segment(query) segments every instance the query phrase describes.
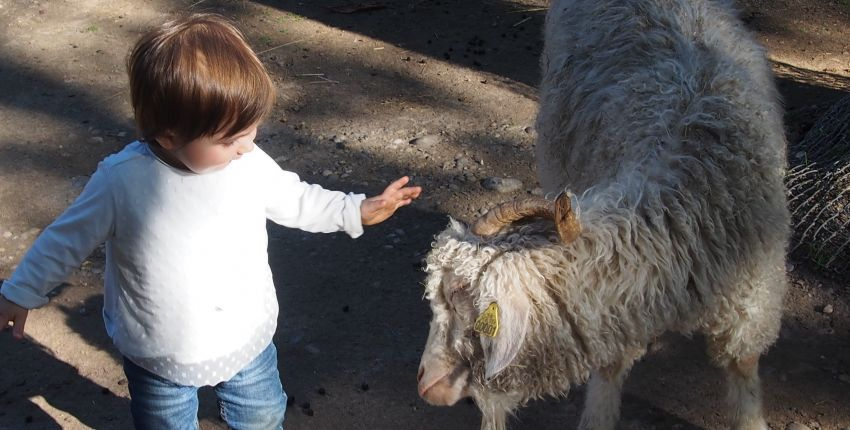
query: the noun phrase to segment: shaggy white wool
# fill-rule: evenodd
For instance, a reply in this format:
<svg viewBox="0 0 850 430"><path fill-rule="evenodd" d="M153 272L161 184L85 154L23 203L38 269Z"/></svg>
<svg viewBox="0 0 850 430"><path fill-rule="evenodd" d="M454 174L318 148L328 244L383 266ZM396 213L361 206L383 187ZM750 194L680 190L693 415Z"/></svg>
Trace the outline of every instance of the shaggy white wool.
<svg viewBox="0 0 850 430"><path fill-rule="evenodd" d="M551 223L541 221L514 226L495 237L483 240L455 221L437 237L427 261L426 297L431 301L439 337L447 342L448 361L466 363L472 369L471 390L484 415L485 428L503 428L504 414L532 397L565 395L570 385L582 383L599 370L632 362L630 351L639 350L665 331L706 333L712 360L723 367L764 352L778 336L783 296L788 285L783 266L790 228L784 192L785 146L779 101L765 55L725 2L702 0L554 0L547 13L536 155L541 183L548 194L569 190L579 193L574 205L580 212L581 236L569 245L560 244ZM761 428L758 376L751 372L732 379L730 393L741 428ZM467 325L494 300L500 305L505 333L493 339L471 335ZM611 423L611 419L590 411L581 421ZM602 382L596 393L619 392L619 385ZM616 409L616 402L606 406L588 399L590 407Z"/></svg>

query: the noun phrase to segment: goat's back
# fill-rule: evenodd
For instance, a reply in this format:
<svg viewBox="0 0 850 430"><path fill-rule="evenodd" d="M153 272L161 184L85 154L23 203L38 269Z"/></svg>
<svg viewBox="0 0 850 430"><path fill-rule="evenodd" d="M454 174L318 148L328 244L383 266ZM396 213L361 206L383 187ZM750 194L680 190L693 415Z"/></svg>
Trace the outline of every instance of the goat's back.
<svg viewBox="0 0 850 430"><path fill-rule="evenodd" d="M638 174L650 181L688 185L694 175L705 174L681 166L681 158L696 157L726 177L758 165L769 177L785 167L785 159L780 110L772 76L763 51L726 4L707 0L553 0L546 19L540 111L537 123L538 134L537 157L540 182L548 193L568 188L578 192Z"/></svg>

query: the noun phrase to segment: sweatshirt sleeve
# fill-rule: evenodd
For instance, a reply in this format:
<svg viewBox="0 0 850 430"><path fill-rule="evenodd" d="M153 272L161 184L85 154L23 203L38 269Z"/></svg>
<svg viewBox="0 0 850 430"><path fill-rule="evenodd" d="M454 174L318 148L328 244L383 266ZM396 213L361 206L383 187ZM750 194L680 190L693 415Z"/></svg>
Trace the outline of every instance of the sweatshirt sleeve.
<svg viewBox="0 0 850 430"><path fill-rule="evenodd" d="M266 214L267 218L283 226L314 232L326 233L344 231L352 238L358 238L363 232L360 210L361 203L366 195L327 190L318 185L301 181L298 175L292 172L282 170L275 161L263 153L263 167L271 179L264 184L267 198Z"/></svg>
<svg viewBox="0 0 850 430"><path fill-rule="evenodd" d="M0 292L6 299L28 309L36 308L45 305L48 301L47 294L66 279L98 245L104 242L113 232L115 211L114 200L111 194L106 167L101 164L76 200L51 224L42 232L25 255L10 278L3 283Z"/></svg>

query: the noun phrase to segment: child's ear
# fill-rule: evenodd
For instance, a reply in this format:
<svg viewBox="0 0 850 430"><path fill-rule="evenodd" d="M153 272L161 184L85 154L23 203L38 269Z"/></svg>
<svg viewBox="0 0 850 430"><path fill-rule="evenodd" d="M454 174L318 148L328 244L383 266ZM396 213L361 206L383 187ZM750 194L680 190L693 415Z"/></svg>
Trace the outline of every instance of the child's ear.
<svg viewBox="0 0 850 430"><path fill-rule="evenodd" d="M159 146L168 151L172 151L180 147L178 140L175 134L170 131L166 131L161 135L156 137L155 139Z"/></svg>

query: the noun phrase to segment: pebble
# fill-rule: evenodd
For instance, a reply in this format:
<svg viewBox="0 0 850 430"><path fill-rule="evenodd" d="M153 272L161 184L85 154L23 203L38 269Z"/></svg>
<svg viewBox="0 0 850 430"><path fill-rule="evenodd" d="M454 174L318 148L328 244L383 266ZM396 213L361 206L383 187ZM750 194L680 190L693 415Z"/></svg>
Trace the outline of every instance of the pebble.
<svg viewBox="0 0 850 430"><path fill-rule="evenodd" d="M810 427L800 423L792 422L786 427L786 430L811 430L811 428Z"/></svg>
<svg viewBox="0 0 850 430"><path fill-rule="evenodd" d="M403 139L397 138L395 139L393 139L391 143L393 145L401 145L405 143Z"/></svg>
<svg viewBox="0 0 850 430"><path fill-rule="evenodd" d="M822 311L823 313L828 315L833 313L834 311L834 309L832 305L830 304L826 304L828 305L825 305Z"/></svg>
<svg viewBox="0 0 850 430"><path fill-rule="evenodd" d="M328 169L326 169L322 171L322 176L327 177L331 176L333 173L334 172Z"/></svg>
<svg viewBox="0 0 850 430"><path fill-rule="evenodd" d="M470 164L470 160L466 157L462 156L455 159L455 167L458 169L464 169L468 167Z"/></svg>
<svg viewBox="0 0 850 430"><path fill-rule="evenodd" d="M409 141L410 144L421 147L429 147L434 145L440 142L440 136L432 134L433 135L427 135L416 138Z"/></svg>
<svg viewBox="0 0 850 430"><path fill-rule="evenodd" d="M514 192L523 188L523 182L517 179L511 178L489 177L481 181L481 185L487 190L494 191L501 193L509 193Z"/></svg>

